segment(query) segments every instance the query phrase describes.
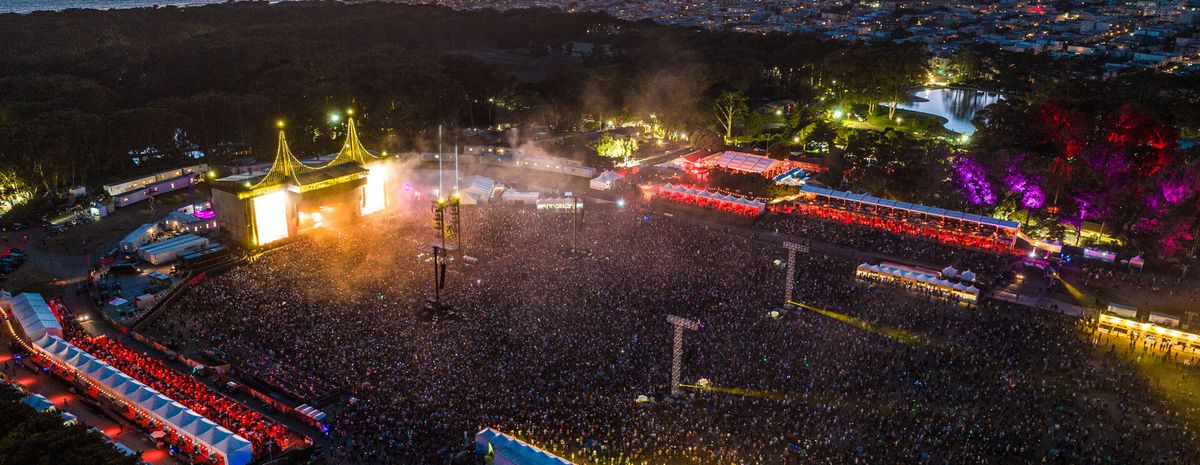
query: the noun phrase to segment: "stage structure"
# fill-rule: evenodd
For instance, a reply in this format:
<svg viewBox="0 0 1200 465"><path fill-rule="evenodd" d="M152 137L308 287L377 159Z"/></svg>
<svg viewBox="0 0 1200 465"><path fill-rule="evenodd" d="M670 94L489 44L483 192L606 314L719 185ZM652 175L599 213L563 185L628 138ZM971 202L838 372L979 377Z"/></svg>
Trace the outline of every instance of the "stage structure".
<svg viewBox="0 0 1200 465"><path fill-rule="evenodd" d="M289 149L282 121L278 123L278 144L274 160L269 169L238 174L215 180L213 184L213 202L219 228L235 241L249 247L259 247L298 236L327 225L345 222L386 209L388 205L387 171L382 158L365 149L359 140L353 118L347 117L347 138L338 154L304 162L296 158Z"/></svg>
<svg viewBox="0 0 1200 465"><path fill-rule="evenodd" d="M685 329L690 330L699 330L699 324L695 321L672 315L667 315L667 320L673 327L673 351L671 381L671 395L675 396L681 393L679 386L681 375L681 360L683 349L683 332Z"/></svg>

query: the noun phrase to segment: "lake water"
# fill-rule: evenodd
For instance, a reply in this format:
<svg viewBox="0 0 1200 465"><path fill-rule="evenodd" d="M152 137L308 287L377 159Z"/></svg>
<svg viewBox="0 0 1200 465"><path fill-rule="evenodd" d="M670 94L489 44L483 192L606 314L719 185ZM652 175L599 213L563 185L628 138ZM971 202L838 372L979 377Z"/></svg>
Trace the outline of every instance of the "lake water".
<svg viewBox="0 0 1200 465"><path fill-rule="evenodd" d="M902 103L897 106L903 109L940 116L949 120L944 125L948 130L962 134L973 134L976 129L970 122L979 110L1004 98L1000 94L976 90L952 88L936 88L934 89L922 89L912 94L920 101Z"/></svg>

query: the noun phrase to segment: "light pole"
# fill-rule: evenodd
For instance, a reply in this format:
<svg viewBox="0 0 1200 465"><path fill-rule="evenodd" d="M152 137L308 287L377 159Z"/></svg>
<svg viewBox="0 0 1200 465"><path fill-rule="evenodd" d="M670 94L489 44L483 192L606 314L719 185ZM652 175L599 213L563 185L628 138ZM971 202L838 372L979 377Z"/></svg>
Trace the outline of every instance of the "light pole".
<svg viewBox="0 0 1200 465"><path fill-rule="evenodd" d="M681 375L681 360L683 348L683 332L685 329L692 330L698 330L699 326L698 322L673 315L667 315L667 322L673 326L673 352L671 378L671 395L675 396L681 393L679 387Z"/></svg>

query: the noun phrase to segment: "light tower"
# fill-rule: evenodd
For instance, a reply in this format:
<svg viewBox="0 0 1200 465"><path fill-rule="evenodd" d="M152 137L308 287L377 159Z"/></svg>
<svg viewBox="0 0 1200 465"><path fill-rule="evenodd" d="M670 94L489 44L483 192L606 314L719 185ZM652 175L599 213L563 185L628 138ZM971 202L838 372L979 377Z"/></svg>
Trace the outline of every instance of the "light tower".
<svg viewBox="0 0 1200 465"><path fill-rule="evenodd" d="M433 259L433 280L434 296L431 303L434 310L440 309L440 291L444 287L445 281L446 263L445 265L446 250L445 245L446 229L445 212L446 204L445 200L438 199L433 202L432 210L434 217L435 239L440 241L432 245Z"/></svg>
<svg viewBox="0 0 1200 465"><path fill-rule="evenodd" d="M808 255L810 249L807 243L801 244L790 242L783 242L783 247L788 250L788 266L786 274L785 291L784 308L790 309L792 306L791 302L793 298L795 283L796 268L795 264L798 251Z"/></svg>
<svg viewBox="0 0 1200 465"><path fill-rule="evenodd" d="M667 322L673 326L673 352L671 378L671 395L676 396L681 392L679 388L681 373L681 360L683 348L683 332L685 329L690 330L698 330L700 326L698 322L673 315L667 315Z"/></svg>

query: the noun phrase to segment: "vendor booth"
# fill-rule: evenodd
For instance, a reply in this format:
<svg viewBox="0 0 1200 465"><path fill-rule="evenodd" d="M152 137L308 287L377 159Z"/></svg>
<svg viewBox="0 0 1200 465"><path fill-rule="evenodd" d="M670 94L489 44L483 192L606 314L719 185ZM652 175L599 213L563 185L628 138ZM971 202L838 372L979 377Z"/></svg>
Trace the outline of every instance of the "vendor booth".
<svg viewBox="0 0 1200 465"><path fill-rule="evenodd" d="M903 286L912 289L948 297L970 303L977 303L981 291L973 285L949 280L932 273L909 267L885 263L874 265L863 263L856 268L856 276L865 280ZM953 271L953 267L943 271L943 277L946 271Z"/></svg>

